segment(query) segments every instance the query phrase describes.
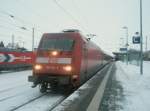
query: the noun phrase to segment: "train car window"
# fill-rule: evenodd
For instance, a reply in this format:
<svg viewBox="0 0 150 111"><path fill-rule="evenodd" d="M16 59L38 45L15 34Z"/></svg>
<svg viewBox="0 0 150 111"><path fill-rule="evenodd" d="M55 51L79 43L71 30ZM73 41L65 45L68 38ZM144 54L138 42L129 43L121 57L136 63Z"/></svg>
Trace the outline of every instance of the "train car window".
<svg viewBox="0 0 150 111"><path fill-rule="evenodd" d="M44 38L42 41L42 42L39 47L39 49L48 50L58 50L65 51L69 51L73 50L74 44L74 40L73 39L69 39L65 38L61 39L57 38L59 39L49 38Z"/></svg>

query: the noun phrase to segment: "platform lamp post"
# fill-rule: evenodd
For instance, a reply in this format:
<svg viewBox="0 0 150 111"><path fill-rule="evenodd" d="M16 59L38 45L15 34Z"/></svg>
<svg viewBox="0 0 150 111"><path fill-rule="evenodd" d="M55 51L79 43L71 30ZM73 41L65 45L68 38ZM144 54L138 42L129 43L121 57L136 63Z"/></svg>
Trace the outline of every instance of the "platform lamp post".
<svg viewBox="0 0 150 111"><path fill-rule="evenodd" d="M140 72L142 76L143 72L143 35L142 22L142 0L140 0L140 39L141 37L140 42L140 53L141 51L140 58Z"/></svg>
<svg viewBox="0 0 150 111"><path fill-rule="evenodd" d="M126 30L126 42L125 46L127 51L126 52L127 56L126 54L126 60L127 58L126 62L128 66L128 57L129 59L128 55L129 57L128 50L128 45L129 47L128 40L128 27L124 26L125 27L121 27Z"/></svg>

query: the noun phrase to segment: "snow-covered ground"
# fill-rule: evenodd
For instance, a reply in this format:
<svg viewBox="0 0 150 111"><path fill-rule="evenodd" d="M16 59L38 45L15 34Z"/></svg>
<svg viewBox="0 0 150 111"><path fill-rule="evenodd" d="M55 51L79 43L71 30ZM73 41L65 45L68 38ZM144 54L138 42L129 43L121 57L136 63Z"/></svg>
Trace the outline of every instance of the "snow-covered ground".
<svg viewBox="0 0 150 111"><path fill-rule="evenodd" d="M120 107L120 111L150 111L150 62L146 62L145 60L144 65L144 72L142 76L139 71L139 67L138 67L134 65L127 65L121 62L117 62L116 65L117 66L116 77L117 81L119 81L123 88L124 97L125 99L119 103L122 107L121 109Z"/></svg>
<svg viewBox="0 0 150 111"><path fill-rule="evenodd" d="M30 84L27 80L28 75L32 75L32 71L30 70L28 71L24 71L0 74L0 111L21 111L44 111L49 110L65 98L65 95L57 93L51 92L45 94L41 94L38 87L36 88L31 88L31 82Z"/></svg>
<svg viewBox="0 0 150 111"><path fill-rule="evenodd" d="M111 111L150 111L150 62L145 61L144 64L144 71L143 75L140 74L139 67L138 67L134 65L128 65L128 66L124 63L120 62L116 62L116 73L114 77L112 77L112 82L110 82L110 88L113 87L115 88L111 89L110 93L105 94L110 95L109 99L113 98L112 102L105 102L109 104ZM32 71L28 70L30 71L25 71L9 73L0 74L0 111L11 111L9 110L16 111L44 111L49 110L65 98L65 95L53 93L52 92L45 94L41 94L39 91L38 87L36 88L30 88L31 84L27 80L28 75L31 75ZM114 108L110 106L115 106ZM120 92L120 95L119 93L115 92ZM103 111L105 110L100 110Z"/></svg>

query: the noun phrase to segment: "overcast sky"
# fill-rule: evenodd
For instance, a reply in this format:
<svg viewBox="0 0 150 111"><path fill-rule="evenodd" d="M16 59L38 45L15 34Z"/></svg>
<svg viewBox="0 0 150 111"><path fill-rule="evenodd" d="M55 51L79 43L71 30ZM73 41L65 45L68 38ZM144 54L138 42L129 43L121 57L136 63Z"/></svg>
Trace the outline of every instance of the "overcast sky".
<svg viewBox="0 0 150 111"><path fill-rule="evenodd" d="M79 29L85 34L91 33L98 35L92 39L96 43L103 49L107 51L116 51L125 44L126 30L121 27L127 26L129 31L129 44L131 48L139 48L138 45L133 45L131 41L133 36L135 32L139 31L139 0L57 0L57 4L54 0L0 0L0 41L3 40L5 44L11 41L11 35L14 34L15 38L15 42L19 42L20 45L23 45L23 42L25 42L24 46L29 49L31 49L32 31L32 27L35 27L35 46L37 46L43 32L59 32L64 29L72 28ZM150 0L143 0L143 30L144 44L145 42L145 36L148 35L148 43L150 44L150 13L149 15L150 7ZM28 31L23 30L18 27L27 27ZM7 15L9 14L14 15L14 19ZM150 50L150 45L147 46ZM144 46L145 49L145 43Z"/></svg>

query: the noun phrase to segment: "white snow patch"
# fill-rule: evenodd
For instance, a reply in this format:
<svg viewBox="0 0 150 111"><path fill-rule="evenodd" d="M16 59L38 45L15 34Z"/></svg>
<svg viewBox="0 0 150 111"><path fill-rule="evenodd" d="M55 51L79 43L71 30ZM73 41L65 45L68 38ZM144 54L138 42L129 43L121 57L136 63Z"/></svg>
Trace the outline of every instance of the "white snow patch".
<svg viewBox="0 0 150 111"><path fill-rule="evenodd" d="M43 96L43 97L36 100L31 103L28 104L22 107L15 111L48 111L52 108L57 104L62 101L65 97L65 96L57 94L50 94Z"/></svg>
<svg viewBox="0 0 150 111"><path fill-rule="evenodd" d="M142 76L140 73L140 68L134 65L127 65L121 62L117 62L116 64L117 68L116 75L117 80L121 82L122 85L124 90L125 100L121 103L123 107L122 111L150 111L150 62L148 62L144 61L144 72Z"/></svg>
<svg viewBox="0 0 150 111"><path fill-rule="evenodd" d="M43 111L48 110L56 104L63 100L65 97L65 95L59 94L55 94L51 93L51 92L43 96L44 95L39 92L39 88L38 87L34 88L29 87L32 85L27 80L28 76L32 74L32 70L27 70L29 71L24 71L8 73L4 73L0 74L0 111L10 111L15 108L21 105L25 104L27 104L16 111ZM31 101L31 103L27 103L30 101ZM35 99L37 100L34 100ZM33 100L35 101L32 101Z"/></svg>

